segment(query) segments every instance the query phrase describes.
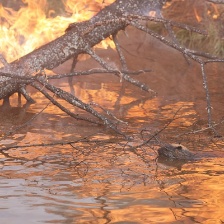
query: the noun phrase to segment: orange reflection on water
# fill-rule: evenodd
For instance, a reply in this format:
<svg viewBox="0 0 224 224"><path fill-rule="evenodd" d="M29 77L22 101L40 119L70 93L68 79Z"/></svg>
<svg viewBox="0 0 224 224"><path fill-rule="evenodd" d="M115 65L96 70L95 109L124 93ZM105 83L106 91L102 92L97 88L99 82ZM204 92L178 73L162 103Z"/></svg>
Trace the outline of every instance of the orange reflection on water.
<svg viewBox="0 0 224 224"><path fill-rule="evenodd" d="M202 158L195 162L189 162L182 167L181 171L177 172L176 170L171 176L164 176L163 183L163 191L169 196L171 201L173 201L175 205L172 209L173 212L179 220L185 220L190 222L194 219L194 222L205 223L219 223L219 221L223 220L224 204L223 200L224 198L223 190L224 188L224 183L223 179L224 171L223 162L224 162L223 158Z"/></svg>
<svg viewBox="0 0 224 224"><path fill-rule="evenodd" d="M172 123L169 125L173 127L177 126L186 127L187 127L192 125L195 121L196 112L193 107L195 103L191 102L180 102L182 101L172 104L168 104L162 107L162 111L161 113L163 114L164 118L173 119Z"/></svg>

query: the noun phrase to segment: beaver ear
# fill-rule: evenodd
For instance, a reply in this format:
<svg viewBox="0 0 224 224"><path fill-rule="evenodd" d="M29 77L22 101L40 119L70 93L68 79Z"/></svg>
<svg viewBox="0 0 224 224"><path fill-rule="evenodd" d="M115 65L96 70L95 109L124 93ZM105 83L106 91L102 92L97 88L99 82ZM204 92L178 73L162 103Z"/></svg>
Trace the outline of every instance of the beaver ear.
<svg viewBox="0 0 224 224"><path fill-rule="evenodd" d="M178 150L182 150L182 146L180 145L176 147Z"/></svg>

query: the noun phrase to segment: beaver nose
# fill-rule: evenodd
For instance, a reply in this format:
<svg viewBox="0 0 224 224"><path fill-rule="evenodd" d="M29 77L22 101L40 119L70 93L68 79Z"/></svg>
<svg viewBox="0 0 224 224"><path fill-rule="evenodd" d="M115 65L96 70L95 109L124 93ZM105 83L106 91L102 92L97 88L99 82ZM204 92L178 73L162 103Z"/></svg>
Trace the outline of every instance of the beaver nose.
<svg viewBox="0 0 224 224"><path fill-rule="evenodd" d="M182 150L182 146L180 145L176 147L176 149L181 150Z"/></svg>

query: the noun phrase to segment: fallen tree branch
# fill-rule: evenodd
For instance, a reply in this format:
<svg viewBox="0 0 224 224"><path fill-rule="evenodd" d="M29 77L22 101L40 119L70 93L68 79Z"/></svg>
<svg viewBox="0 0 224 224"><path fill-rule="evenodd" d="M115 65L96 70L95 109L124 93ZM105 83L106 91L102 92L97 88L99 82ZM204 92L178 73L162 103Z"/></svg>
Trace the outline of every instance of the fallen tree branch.
<svg viewBox="0 0 224 224"><path fill-rule="evenodd" d="M162 7L162 1L150 0L125 0L127 1L118 0L106 7L90 20L70 25L65 34L53 41L41 47L13 62L9 64L3 63L7 65L0 69L0 73L8 73L18 77L32 74L45 69L52 69L56 67L69 59L78 55L89 51L91 47L93 47L107 37L123 29L128 25L124 16L122 15L129 13L135 12L140 14L142 7L145 10L156 10ZM5 87L0 89L0 99L2 99L6 96L9 96L18 91L21 85L9 84ZM0 76L0 82L7 80L4 76Z"/></svg>
<svg viewBox="0 0 224 224"><path fill-rule="evenodd" d="M136 13L140 15L143 13L142 9L147 12L152 11L157 11L161 9L164 1L150 0L128 0L126 1L118 0L106 7L90 20L78 23L71 24L67 29L65 34L53 41L41 47L13 62L8 64L4 57L0 57L4 67L0 69L0 99L5 99L8 103L8 99L13 93L18 92L24 96L28 101L33 102L32 98L26 93L25 86L29 84L38 90L53 103L69 115L76 118L79 118L53 98L44 90L45 88L56 95L69 103L86 111L101 120L104 124L112 129L116 132L126 137L123 133L120 132L112 122L76 97L69 93L44 81L43 78L35 78L43 87L38 86L33 78L37 74L43 74L45 69L52 69L72 58L77 58L78 54L86 53L90 54L109 72L122 77L122 78L146 91L153 91L144 84L130 77L128 73L119 71L109 67L106 63L102 64L102 60L97 56L91 48L107 37L115 34L119 31L124 29L128 24L125 15ZM71 70L71 72L76 64L74 62ZM51 78L58 78L63 76L48 77ZM70 73L69 77L75 76Z"/></svg>
<svg viewBox="0 0 224 224"><path fill-rule="evenodd" d="M132 74L139 74L150 70L136 71L129 71L123 53L116 36L119 31L125 29L126 26L130 25L148 34L180 52L186 57L200 64L206 92L206 97L209 127L212 127L211 107L206 74L204 68L205 64L211 62L221 62L224 60L210 54L193 50L180 45L171 27L176 27L199 33L203 35L207 35L206 31L159 17L144 16L151 11L160 12L162 6L165 1L161 0L125 0L127 1L118 0L106 7L90 20L78 23L71 24L64 35L9 64L0 54L0 59L4 65L0 70L0 99L6 98L16 92L21 93L27 100L32 101L25 89L25 85L30 85L39 91L54 104L67 114L77 119L81 119L95 123L95 121L88 118L80 117L73 113L52 97L48 92L49 91L70 104L88 112L98 119L117 133L126 137L123 133L118 130L114 122L99 113L88 104L83 102L72 94L65 91L49 83L48 80L84 75L89 75L99 73L109 73L114 74L119 77L121 82L126 81L145 91L151 92L155 95L156 93L144 83L143 83L129 76ZM110 65L96 54L93 47L104 39L112 35L121 64L121 69ZM88 54L100 64L103 69L94 69L87 71L78 72L74 70L77 60L77 56L83 53ZM61 74L51 75L44 77L42 75L45 69L52 69L56 67L71 58L74 60L69 74ZM168 39L143 25L141 21L152 21L162 23L169 35ZM40 74L38 78L37 74Z"/></svg>

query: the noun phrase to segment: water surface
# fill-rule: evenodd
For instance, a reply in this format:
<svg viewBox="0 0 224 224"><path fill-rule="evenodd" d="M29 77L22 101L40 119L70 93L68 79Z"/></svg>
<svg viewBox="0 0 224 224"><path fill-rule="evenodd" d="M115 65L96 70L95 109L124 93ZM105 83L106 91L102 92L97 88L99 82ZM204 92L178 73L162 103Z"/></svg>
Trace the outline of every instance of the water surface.
<svg viewBox="0 0 224 224"><path fill-rule="evenodd" d="M195 63L188 65L183 57L177 52L156 41L142 33L137 33L129 30L130 39L124 38L126 34L120 33L120 41L125 50L128 66L132 69L152 69L152 72L143 74L135 77L148 85L158 93L156 97L152 94L146 93L131 85L120 81L117 77L106 74L73 78L74 89L70 90L66 79L53 82L68 91L74 91L76 96L87 102L95 102L108 109L118 118L128 123L128 126L122 125L121 130L132 136L133 140L129 142L107 128L85 122L77 121L66 115L53 105L40 94L30 88L31 95L37 102L26 108L18 106L17 97L13 96L11 100L11 108L1 108L0 114L1 136L0 147L15 146L22 146L3 151L0 155L0 223L7 223L70 223L224 223L224 193L224 175L223 138L214 137L212 131L198 131L207 126L206 104L200 69ZM198 160L185 163L162 163L157 160L157 150L160 143L181 143L193 151L202 153L202 157ZM213 64L207 68L212 101L214 122L218 123L222 121L223 113L223 69L221 65ZM118 59L113 49L99 50L96 52L110 63L118 64ZM87 69L100 66L90 58L78 63L77 69ZM143 147L130 150L130 146L136 146L152 136L161 130L160 134ZM70 71L71 60L53 71L61 73ZM60 142L72 144L45 146L35 146L35 144ZM203 152L215 152L216 157L203 157ZM220 135L223 135L223 125L221 122L216 128ZM69 107L75 112L85 114L79 110ZM96 108L101 113L102 109Z"/></svg>

